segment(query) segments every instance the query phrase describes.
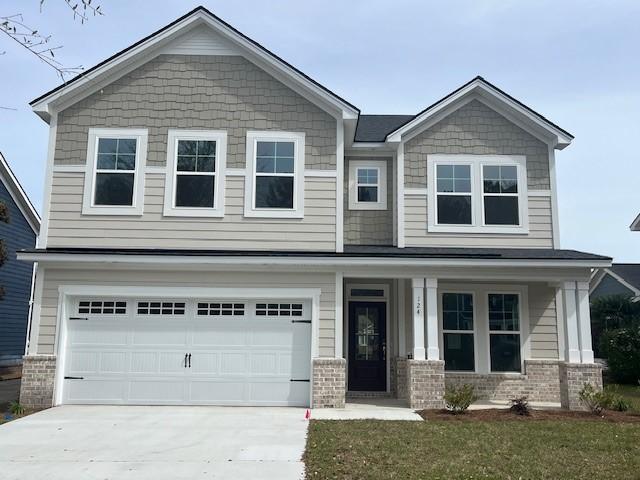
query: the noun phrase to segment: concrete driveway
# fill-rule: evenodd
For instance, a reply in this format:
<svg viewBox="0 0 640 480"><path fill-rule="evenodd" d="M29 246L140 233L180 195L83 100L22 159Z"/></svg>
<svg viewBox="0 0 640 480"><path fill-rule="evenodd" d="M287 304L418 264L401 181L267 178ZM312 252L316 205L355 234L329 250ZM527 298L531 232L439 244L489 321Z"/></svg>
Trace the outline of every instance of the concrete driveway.
<svg viewBox="0 0 640 480"><path fill-rule="evenodd" d="M4 479L57 480L162 479L277 479L282 480L303 478L304 470L301 460L305 445L307 423L304 419L305 409L296 408L204 407L127 407L105 406L63 406L47 410L0 426L0 476Z"/></svg>

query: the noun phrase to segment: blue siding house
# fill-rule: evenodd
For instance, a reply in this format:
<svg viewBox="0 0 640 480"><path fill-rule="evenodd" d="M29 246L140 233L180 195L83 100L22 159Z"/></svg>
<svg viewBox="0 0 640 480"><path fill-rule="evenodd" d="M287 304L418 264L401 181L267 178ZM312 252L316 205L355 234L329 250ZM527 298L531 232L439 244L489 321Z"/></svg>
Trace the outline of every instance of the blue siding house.
<svg viewBox="0 0 640 480"><path fill-rule="evenodd" d="M0 203L4 204L8 212L8 223L0 221L0 237L3 241L7 257L5 262L0 268L0 286L5 291L0 300L0 366L20 363L24 354L29 320L32 283L34 267L32 263L16 260L16 251L34 247L40 226L40 218L6 161L0 152Z"/></svg>

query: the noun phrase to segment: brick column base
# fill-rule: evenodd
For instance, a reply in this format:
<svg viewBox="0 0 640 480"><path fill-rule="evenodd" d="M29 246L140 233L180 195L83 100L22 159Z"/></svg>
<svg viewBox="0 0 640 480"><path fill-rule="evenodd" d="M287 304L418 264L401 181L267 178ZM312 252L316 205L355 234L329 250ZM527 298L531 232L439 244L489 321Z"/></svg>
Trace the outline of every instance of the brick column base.
<svg viewBox="0 0 640 480"><path fill-rule="evenodd" d="M404 357L395 357L392 359L391 370L391 393L398 399L407 399L407 359Z"/></svg>
<svg viewBox="0 0 640 480"><path fill-rule="evenodd" d="M560 397L562 407L572 410L588 410L582 403L579 398L579 393L583 388L585 384L590 384L597 390L601 390L603 386L602 375L602 366L598 364L582 364L561 362L559 367L560 379Z"/></svg>
<svg viewBox="0 0 640 480"><path fill-rule="evenodd" d="M410 408L417 409L433 409L444 408L444 402L443 397L445 389L444 361L438 360L406 360L407 394L408 401Z"/></svg>
<svg viewBox="0 0 640 480"><path fill-rule="evenodd" d="M345 404L346 386L346 360L342 358L315 358L313 361L313 386L312 390L313 394L312 403L312 408L344 408Z"/></svg>
<svg viewBox="0 0 640 480"><path fill-rule="evenodd" d="M53 406L56 365L56 357L47 355L24 356L21 384L20 397L20 402L25 408L32 409L39 409L48 408Z"/></svg>

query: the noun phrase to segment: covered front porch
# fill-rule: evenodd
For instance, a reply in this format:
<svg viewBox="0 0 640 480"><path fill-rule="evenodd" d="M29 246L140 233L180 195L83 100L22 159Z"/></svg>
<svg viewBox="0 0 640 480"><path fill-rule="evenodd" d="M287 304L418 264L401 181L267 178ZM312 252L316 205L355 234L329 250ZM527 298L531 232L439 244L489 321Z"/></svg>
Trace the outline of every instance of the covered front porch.
<svg viewBox="0 0 640 480"><path fill-rule="evenodd" d="M586 382L601 388L601 367L594 362L591 340L588 288L589 268L569 270L553 266L545 268L477 268L460 266L421 275L394 274L393 268L378 276L355 271L338 273L337 312L335 335L335 358L314 363L314 407L342 407L347 402L382 402L392 399L413 409L442 408L445 389L453 385L472 384L480 401L501 403L519 396L527 396L530 402L548 406L557 405L572 409L582 409L577 394ZM327 369L331 372L329 392L323 389Z"/></svg>

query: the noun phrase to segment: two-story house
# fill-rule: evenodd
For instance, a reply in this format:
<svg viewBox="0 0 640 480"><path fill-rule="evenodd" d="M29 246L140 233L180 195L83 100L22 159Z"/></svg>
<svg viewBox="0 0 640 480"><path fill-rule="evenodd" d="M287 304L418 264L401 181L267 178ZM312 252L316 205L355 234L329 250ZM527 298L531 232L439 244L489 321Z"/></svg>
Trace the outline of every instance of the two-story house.
<svg viewBox="0 0 640 480"><path fill-rule="evenodd" d="M22 402L33 407L66 404L171 404L343 406L348 395L382 395L405 399L411 407L441 406L445 385L472 383L484 398L505 399L525 393L533 401L551 401L578 408L577 392L585 382L601 385L601 370L593 363L588 296L590 269L610 265L609 258L559 248L555 154L569 145L573 136L479 76L415 115L368 115L206 10L200 7L32 102L33 109L50 127L43 225L39 247L20 256L38 262L33 323L22 388Z"/></svg>

